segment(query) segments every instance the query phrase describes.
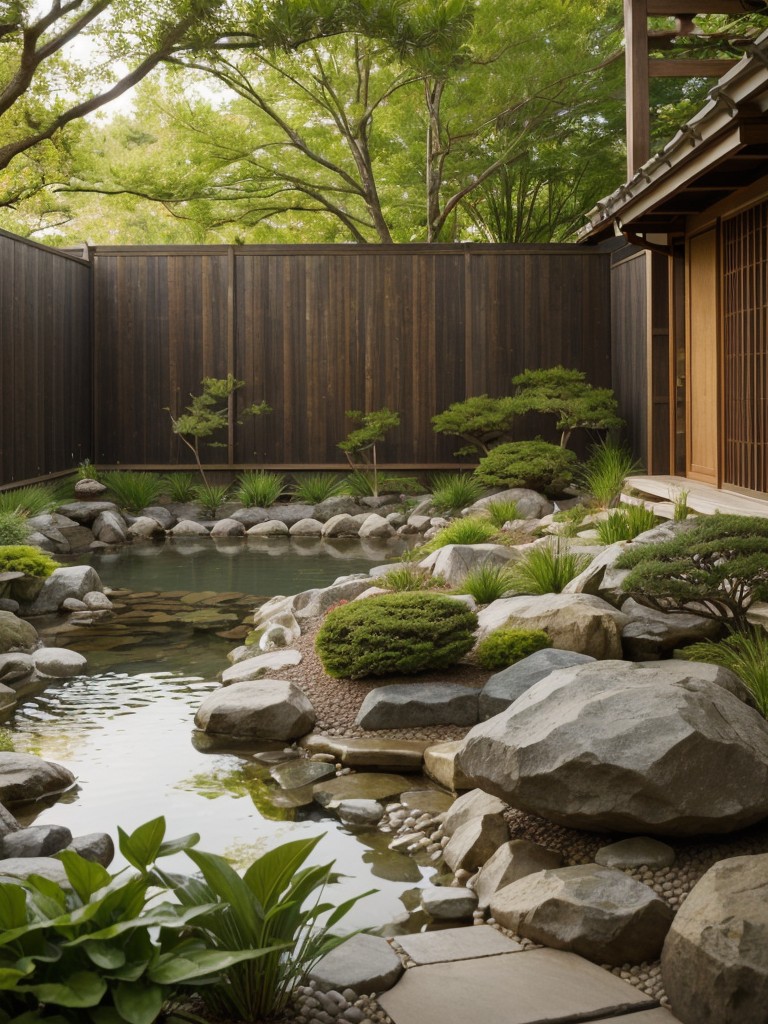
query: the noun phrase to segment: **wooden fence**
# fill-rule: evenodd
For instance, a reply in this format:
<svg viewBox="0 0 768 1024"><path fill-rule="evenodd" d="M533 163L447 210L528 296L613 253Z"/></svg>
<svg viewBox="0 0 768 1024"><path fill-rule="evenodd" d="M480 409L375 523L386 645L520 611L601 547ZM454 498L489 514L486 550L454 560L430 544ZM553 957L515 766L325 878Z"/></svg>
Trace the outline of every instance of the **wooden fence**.
<svg viewBox="0 0 768 1024"><path fill-rule="evenodd" d="M71 467L92 453L93 443L91 425L92 403L90 308L90 268L87 262L0 231L0 484L31 479Z"/></svg>
<svg viewBox="0 0 768 1024"><path fill-rule="evenodd" d="M238 394L238 408L266 399L274 412L240 425L224 447L207 449L207 462L222 467L260 466L319 467L345 463L337 444L350 429L345 410L389 407L400 412L401 425L381 447L381 458L390 465L433 466L451 463L458 440L435 436L430 417L471 394L508 394L511 376L525 369L561 363L584 370L595 385L611 384L609 254L576 246L349 246L172 247L93 248L94 458L100 464L162 468L190 461L171 429L167 410L180 413L205 376L223 377L229 372L248 383ZM555 438L552 420L525 422L526 435L543 431Z"/></svg>

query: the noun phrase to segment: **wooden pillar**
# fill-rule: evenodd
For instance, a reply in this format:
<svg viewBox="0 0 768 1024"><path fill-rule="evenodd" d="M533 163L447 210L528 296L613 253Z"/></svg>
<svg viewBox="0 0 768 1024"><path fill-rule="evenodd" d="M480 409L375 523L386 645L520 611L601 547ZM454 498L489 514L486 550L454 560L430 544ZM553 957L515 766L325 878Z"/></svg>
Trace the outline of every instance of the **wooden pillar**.
<svg viewBox="0 0 768 1024"><path fill-rule="evenodd" d="M647 0L624 0L626 84L626 113L627 169L628 179L631 179L640 166L650 158L650 117Z"/></svg>

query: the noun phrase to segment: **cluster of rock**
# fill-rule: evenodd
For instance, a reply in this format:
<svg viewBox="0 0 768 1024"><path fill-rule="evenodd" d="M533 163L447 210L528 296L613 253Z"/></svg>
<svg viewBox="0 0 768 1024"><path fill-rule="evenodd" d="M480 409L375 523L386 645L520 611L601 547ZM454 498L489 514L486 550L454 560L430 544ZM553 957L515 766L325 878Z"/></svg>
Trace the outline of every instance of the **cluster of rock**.
<svg viewBox="0 0 768 1024"><path fill-rule="evenodd" d="M12 808L38 801L54 799L76 785L76 779L67 768L33 755L10 752L0 752L0 882L17 881L34 873L59 884L68 884L63 864L55 855L64 850L74 851L84 858L108 866L114 855L114 844L107 833L93 833L75 838L65 826L51 824L22 827L11 812Z"/></svg>

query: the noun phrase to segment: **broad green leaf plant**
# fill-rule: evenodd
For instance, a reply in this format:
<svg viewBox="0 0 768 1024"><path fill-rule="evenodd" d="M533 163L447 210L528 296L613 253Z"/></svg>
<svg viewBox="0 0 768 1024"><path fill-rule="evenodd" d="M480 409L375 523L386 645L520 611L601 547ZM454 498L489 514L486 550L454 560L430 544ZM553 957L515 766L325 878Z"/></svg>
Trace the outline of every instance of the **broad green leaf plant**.
<svg viewBox="0 0 768 1024"><path fill-rule="evenodd" d="M68 882L60 884L36 874L17 883L0 883L0 1024L30 1024L41 1019L59 1024L153 1024L168 1006L185 993L201 990L213 1005L230 1005L230 992L240 992L240 978L247 978L246 995L237 1014L250 1022L256 1013L270 1013L289 998L292 982L303 976L309 964L344 939L324 934L356 900L350 900L336 908L316 900L309 911L302 904L331 877L330 866L297 870L319 839L279 846L252 864L243 880L222 858L194 850L198 835L166 841L166 822L161 816L128 833L118 829L120 849L129 866L114 874L68 850L58 855ZM165 873L155 862L183 851L202 871L206 881ZM176 1007L175 1019L200 1020ZM329 917L315 933L311 928L326 911ZM254 968L244 973L238 969L248 962Z"/></svg>

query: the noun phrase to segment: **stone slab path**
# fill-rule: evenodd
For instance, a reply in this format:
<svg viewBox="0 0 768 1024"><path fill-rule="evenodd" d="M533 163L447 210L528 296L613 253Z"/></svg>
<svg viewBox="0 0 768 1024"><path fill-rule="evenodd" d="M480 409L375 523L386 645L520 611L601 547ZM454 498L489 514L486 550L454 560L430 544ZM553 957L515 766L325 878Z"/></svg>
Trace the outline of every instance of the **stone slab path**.
<svg viewBox="0 0 768 1024"><path fill-rule="evenodd" d="M597 966L572 953L540 948L525 950L489 926L478 926L396 937L396 941L417 965L409 968L393 988L377 997L379 1003L395 1024L440 1024L480 1020L485 1024L575 1024L589 1021L602 1024L619 1020L626 1024L675 1024L672 1013L658 1006L656 1001Z"/></svg>

